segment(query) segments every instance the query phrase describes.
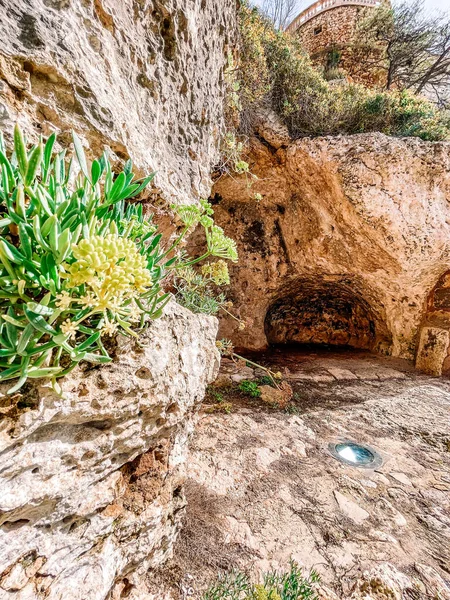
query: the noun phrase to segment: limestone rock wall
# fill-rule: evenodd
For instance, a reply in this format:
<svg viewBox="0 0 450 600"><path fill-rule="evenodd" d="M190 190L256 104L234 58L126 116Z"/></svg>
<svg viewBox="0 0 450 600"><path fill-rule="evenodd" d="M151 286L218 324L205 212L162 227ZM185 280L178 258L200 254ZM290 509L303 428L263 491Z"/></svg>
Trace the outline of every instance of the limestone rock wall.
<svg viewBox="0 0 450 600"><path fill-rule="evenodd" d="M180 523L184 501L183 485L188 438L207 384L215 378L219 362L215 342L217 323L213 317L197 316L173 303L167 307L165 316L153 323L138 341L120 337L113 364L76 371L62 381L63 397L58 397L44 381L12 397L4 395L8 386L0 386L0 599L5 600L103 600L113 593L115 598L124 598L134 577L158 564L170 554Z"/></svg>
<svg viewBox="0 0 450 600"><path fill-rule="evenodd" d="M294 341L357 346L411 358L416 351L420 328L427 320L427 301L438 280L450 268L450 144L429 143L414 139L397 139L378 134L365 134L345 137L306 139L280 144L279 133L272 137L267 128L259 127L260 138L253 140L249 159L251 168L260 179L249 190L246 181L235 176L218 180L213 191L217 221L237 239L242 260L232 270L230 296L247 326L242 332L231 320L222 320L220 335L231 338L238 347L261 349L270 341ZM262 201L255 200L255 193L262 194Z"/></svg>
<svg viewBox="0 0 450 600"><path fill-rule="evenodd" d="M0 5L0 129L10 132L16 119L32 136L40 133L47 135L57 129L62 145L70 143L70 130L75 129L98 155L107 144L120 159L131 157L141 172L156 171L156 191L167 201L187 202L209 193L211 167L217 160L217 141L223 125L223 71L230 45L234 43L235 23L235 0L60 0L29 0L22 2L3 0Z"/></svg>
<svg viewBox="0 0 450 600"><path fill-rule="evenodd" d="M44 382L10 398L0 388L0 599L28 600L47 599L100 600L127 597L134 577L168 557L181 523L184 501L183 484L188 438L207 384L214 378L218 362L215 319L196 316L173 304L162 319L154 322L137 343L120 337L114 363L103 368L75 372L63 382L63 398L59 398ZM219 139L223 129L224 72L229 48L234 45L236 26L236 0L27 0L22 2L0 1L0 128L10 142L14 123L18 121L31 141L56 131L61 148L70 145L72 128L96 157L107 146L116 160L132 159L139 174L157 171L150 199L154 204L191 203L210 194L210 170L217 160Z"/></svg>

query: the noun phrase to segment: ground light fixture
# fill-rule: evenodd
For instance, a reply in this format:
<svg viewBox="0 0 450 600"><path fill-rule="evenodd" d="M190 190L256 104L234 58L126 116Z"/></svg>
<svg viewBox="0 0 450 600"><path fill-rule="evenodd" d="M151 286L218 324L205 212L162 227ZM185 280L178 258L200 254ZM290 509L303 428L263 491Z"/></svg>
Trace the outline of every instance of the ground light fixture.
<svg viewBox="0 0 450 600"><path fill-rule="evenodd" d="M333 442L328 445L328 450L334 458L347 465L355 467L374 469L380 467L383 461L380 455L372 448L366 445L362 445L354 441L346 440L344 441Z"/></svg>

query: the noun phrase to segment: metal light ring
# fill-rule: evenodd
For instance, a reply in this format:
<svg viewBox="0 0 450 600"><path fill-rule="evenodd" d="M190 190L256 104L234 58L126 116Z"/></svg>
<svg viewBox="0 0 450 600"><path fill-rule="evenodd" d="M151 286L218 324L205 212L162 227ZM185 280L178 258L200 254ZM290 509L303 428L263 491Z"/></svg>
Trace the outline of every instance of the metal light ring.
<svg viewBox="0 0 450 600"><path fill-rule="evenodd" d="M331 455L337 460L342 463L356 468L375 469L380 467L383 463L383 459L377 451L371 447L365 444L360 444L352 440L340 440L329 443L328 448ZM344 447L348 445L350 450L360 448L366 456L368 454L372 455L370 462L359 462L347 459L344 454L343 457L341 447Z"/></svg>

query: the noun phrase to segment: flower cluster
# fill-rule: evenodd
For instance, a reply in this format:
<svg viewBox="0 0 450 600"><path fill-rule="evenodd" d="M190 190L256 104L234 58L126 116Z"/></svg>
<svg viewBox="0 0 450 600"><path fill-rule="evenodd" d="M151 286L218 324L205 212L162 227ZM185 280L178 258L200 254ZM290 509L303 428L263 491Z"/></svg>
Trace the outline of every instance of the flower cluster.
<svg viewBox="0 0 450 600"><path fill-rule="evenodd" d="M236 262L238 258L237 246L235 241L225 235L223 230L220 226L213 225L212 227L206 230L206 236L208 251L214 256L216 256Z"/></svg>
<svg viewBox="0 0 450 600"><path fill-rule="evenodd" d="M114 311L120 308L126 299L130 299L142 294L152 286L151 272L146 267L146 260L138 251L132 240L120 237L116 234L110 234L104 237L97 235L82 240L72 248L75 263L65 265L68 288L73 288L84 284L91 288L81 300L84 305L93 309L102 311L109 310ZM69 303L68 295L59 298L59 303L63 306Z"/></svg>
<svg viewBox="0 0 450 600"><path fill-rule="evenodd" d="M176 213L186 227L189 228L200 223L206 228L213 226L213 219L210 217L215 213L207 201L202 199L198 205L171 205L172 210Z"/></svg>
<svg viewBox="0 0 450 600"><path fill-rule="evenodd" d="M204 277L209 277L213 283L219 286L224 285L230 285L230 280L227 263L223 260L220 260L212 263L207 263L202 267L201 272Z"/></svg>

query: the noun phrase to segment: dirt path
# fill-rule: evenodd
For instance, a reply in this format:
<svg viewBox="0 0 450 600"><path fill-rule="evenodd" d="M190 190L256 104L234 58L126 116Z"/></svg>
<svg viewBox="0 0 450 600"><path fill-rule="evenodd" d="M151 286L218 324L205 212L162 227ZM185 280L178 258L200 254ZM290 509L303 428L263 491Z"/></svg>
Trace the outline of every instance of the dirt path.
<svg viewBox="0 0 450 600"><path fill-rule="evenodd" d="M285 569L292 557L307 569L314 567L319 571L325 586L339 597L398 598L450 598L450 381L415 374L408 363L360 354L348 356L328 354L302 357L274 356L271 363L289 368L288 378L296 393L289 413L268 407L257 400L242 401L231 395L233 406L230 414L203 414L194 435L189 466L190 477L187 489L188 508L185 528L180 537L172 564L160 576L175 598L200 598L200 590L222 570L237 568L254 571L255 575L271 569ZM383 458L383 465L375 470L356 468L342 464L329 455L328 443L349 438L373 446ZM382 592L375 591L373 581L383 581Z"/></svg>

